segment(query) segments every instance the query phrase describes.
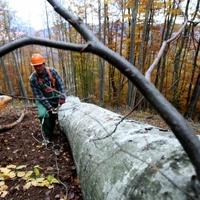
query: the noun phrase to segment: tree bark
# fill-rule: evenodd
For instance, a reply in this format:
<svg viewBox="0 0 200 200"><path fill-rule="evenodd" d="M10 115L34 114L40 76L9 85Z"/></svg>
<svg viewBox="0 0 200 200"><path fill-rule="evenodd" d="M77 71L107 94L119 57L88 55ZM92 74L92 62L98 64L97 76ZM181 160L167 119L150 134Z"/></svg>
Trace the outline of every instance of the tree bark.
<svg viewBox="0 0 200 200"><path fill-rule="evenodd" d="M122 118L122 116L92 104L85 103L81 103L78 98L72 97L68 97L65 104L63 104L59 111L59 122L69 141L77 168L77 172L80 179L82 191L84 199L91 200L122 200L135 199L139 200L174 199L178 200L195 199L193 192L190 187L190 183L191 177L195 172L186 154L171 132L146 124L126 119L119 123Z"/></svg>

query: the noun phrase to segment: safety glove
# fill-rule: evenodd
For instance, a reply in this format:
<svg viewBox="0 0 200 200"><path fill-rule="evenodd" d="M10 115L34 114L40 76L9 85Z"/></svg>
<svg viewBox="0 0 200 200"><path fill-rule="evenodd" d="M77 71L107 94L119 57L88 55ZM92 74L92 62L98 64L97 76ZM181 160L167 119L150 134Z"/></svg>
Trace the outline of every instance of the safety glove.
<svg viewBox="0 0 200 200"><path fill-rule="evenodd" d="M58 111L57 108L51 108L48 112L51 114L56 115Z"/></svg>

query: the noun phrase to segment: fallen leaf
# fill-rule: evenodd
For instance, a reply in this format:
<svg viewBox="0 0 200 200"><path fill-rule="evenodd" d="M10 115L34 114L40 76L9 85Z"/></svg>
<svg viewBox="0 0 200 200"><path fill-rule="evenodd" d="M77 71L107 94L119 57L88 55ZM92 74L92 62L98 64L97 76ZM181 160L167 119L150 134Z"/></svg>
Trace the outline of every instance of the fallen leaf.
<svg viewBox="0 0 200 200"><path fill-rule="evenodd" d="M7 165L6 168L11 169L15 169L16 167L16 165L10 164L12 165Z"/></svg>
<svg viewBox="0 0 200 200"><path fill-rule="evenodd" d="M25 190L29 189L32 185L32 182L27 182L23 187L24 191Z"/></svg>
<svg viewBox="0 0 200 200"><path fill-rule="evenodd" d="M15 187L16 190L20 190L20 185L18 185L16 186Z"/></svg>
<svg viewBox="0 0 200 200"><path fill-rule="evenodd" d="M20 178L25 176L26 174L26 172L22 171L18 172L17 173L17 177L21 177Z"/></svg>
<svg viewBox="0 0 200 200"><path fill-rule="evenodd" d="M40 185L40 186L45 187L49 187L50 185L50 183L46 180L44 180Z"/></svg>
<svg viewBox="0 0 200 200"><path fill-rule="evenodd" d="M9 187L5 184L1 186L0 187L0 192L6 191L8 188Z"/></svg>
<svg viewBox="0 0 200 200"><path fill-rule="evenodd" d="M0 181L0 187L4 185L5 185L5 181Z"/></svg>
<svg viewBox="0 0 200 200"><path fill-rule="evenodd" d="M15 168L18 170L19 170L27 167L25 166L27 165L20 165Z"/></svg>
<svg viewBox="0 0 200 200"><path fill-rule="evenodd" d="M1 166L0 171L1 172L4 174L8 174L11 170L7 168L4 167L3 169Z"/></svg>
<svg viewBox="0 0 200 200"><path fill-rule="evenodd" d="M4 198L5 198L5 197L8 193L8 191L2 191L1 193L1 197Z"/></svg>
<svg viewBox="0 0 200 200"><path fill-rule="evenodd" d="M55 183L59 183L59 182L54 176L50 175L48 175L47 177L47 181L48 180L50 184Z"/></svg>
<svg viewBox="0 0 200 200"><path fill-rule="evenodd" d="M33 171L30 171L26 172L26 173L24 177L25 179L31 177L31 176L33 173Z"/></svg>
<svg viewBox="0 0 200 200"><path fill-rule="evenodd" d="M36 177L39 177L40 176L40 172L38 167L34 167L34 173Z"/></svg>
<svg viewBox="0 0 200 200"><path fill-rule="evenodd" d="M36 178L36 180L35 178L36 182L40 183L44 181L46 179L42 177L40 178Z"/></svg>
<svg viewBox="0 0 200 200"><path fill-rule="evenodd" d="M12 178L16 177L16 173L14 171L10 171L12 172L9 172L8 177L12 179Z"/></svg>

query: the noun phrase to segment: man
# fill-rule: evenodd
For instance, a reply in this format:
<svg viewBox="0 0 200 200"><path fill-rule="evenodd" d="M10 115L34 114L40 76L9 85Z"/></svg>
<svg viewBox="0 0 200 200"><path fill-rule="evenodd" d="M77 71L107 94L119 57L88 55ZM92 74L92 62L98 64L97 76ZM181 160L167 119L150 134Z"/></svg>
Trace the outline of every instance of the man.
<svg viewBox="0 0 200 200"><path fill-rule="evenodd" d="M32 89L33 94L36 99L35 103L38 109L38 113L40 121L42 125L42 129L46 142L48 142L52 139L53 131L55 124L56 117L55 112L55 108L56 108L60 105L62 105L65 101L65 94L63 82L61 78L57 72L54 68L49 68L45 66L45 59L42 55L37 53L38 54L33 54L31 60L31 65L34 67L35 71L31 74L30 79L30 85Z"/></svg>

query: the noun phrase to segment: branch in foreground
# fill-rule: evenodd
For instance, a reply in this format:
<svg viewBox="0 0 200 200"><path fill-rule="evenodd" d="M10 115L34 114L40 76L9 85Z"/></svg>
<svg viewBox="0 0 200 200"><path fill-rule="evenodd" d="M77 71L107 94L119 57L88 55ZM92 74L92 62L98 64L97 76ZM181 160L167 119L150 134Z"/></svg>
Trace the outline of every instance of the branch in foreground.
<svg viewBox="0 0 200 200"><path fill-rule="evenodd" d="M200 179L200 142L198 138L192 132L191 128L187 124L184 118L159 92L149 81L147 81L140 71L125 59L115 52L111 50L101 43L89 29L84 25L82 21L76 19L79 19L73 15L69 13L69 11L64 9L56 0L47 0L54 8L56 12L72 24L73 27L85 38L87 42L93 42L93 46L89 46L94 49L91 51L97 55L98 55L106 60L122 72L139 90L145 97L154 107L159 113L170 127L174 133L188 155L195 168L199 181Z"/></svg>
<svg viewBox="0 0 200 200"><path fill-rule="evenodd" d="M32 44L45 46L59 49L75 51L80 52L85 52L89 49L90 45L84 44L85 45L79 44L69 43L61 41L52 41L52 40L35 37L25 37L11 42L0 47L0 57L1 57L10 52L18 48L29 45L33 45Z"/></svg>

